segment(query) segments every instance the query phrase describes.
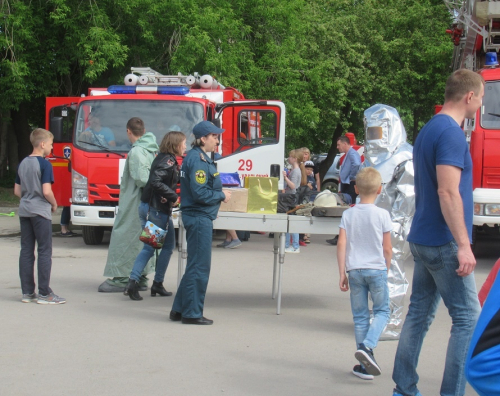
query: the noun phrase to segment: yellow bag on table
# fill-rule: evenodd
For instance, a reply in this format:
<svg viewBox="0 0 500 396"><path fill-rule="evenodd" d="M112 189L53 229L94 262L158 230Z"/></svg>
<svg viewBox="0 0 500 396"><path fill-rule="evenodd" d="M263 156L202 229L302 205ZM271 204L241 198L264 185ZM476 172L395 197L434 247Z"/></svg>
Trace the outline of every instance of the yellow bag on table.
<svg viewBox="0 0 500 396"><path fill-rule="evenodd" d="M260 177L245 177L245 188L248 188L248 198L247 213L268 214L277 214L278 188L278 178Z"/></svg>

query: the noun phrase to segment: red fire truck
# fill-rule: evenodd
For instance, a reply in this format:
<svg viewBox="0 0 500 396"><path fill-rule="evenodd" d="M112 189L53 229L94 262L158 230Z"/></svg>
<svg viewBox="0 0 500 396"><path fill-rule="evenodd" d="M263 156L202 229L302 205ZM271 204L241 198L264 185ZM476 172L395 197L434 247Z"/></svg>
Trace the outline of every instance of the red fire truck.
<svg viewBox="0 0 500 396"><path fill-rule="evenodd" d="M474 120L466 120L464 128L470 143L470 150L473 163L473 185L474 215L473 244L478 229L498 233L500 221L500 70L497 59L497 52L500 48L500 2L492 1L466 0L462 2L458 2L451 0L444 0L450 11L455 18L455 24L448 32L455 44L452 65L453 70L464 68L478 71L483 77L485 81L485 93L482 104L476 115Z"/></svg>
<svg viewBox="0 0 500 396"><path fill-rule="evenodd" d="M85 244L100 244L106 229L111 229L118 209L120 182L127 154L131 147L126 134L126 123L132 117L137 116L144 120L147 131L154 133L159 143L168 130L180 130L186 134L188 150L194 138L192 132L194 125L203 120L210 120L224 128L217 157L217 164L219 172L238 172L241 178L248 176L279 176L279 188L283 188L283 179L280 171L285 149L285 105L280 101L248 100L236 89L223 86L209 75L165 76L149 68L132 68L132 73L125 77L125 85L111 86L107 88L90 88L87 96L75 97L54 97L46 99L46 128L53 132L55 137L53 155L48 158L54 167L55 181L53 188L58 204L62 206L71 206L72 223L82 226ZM99 125L111 139L89 139L90 123L96 123L96 118Z"/></svg>

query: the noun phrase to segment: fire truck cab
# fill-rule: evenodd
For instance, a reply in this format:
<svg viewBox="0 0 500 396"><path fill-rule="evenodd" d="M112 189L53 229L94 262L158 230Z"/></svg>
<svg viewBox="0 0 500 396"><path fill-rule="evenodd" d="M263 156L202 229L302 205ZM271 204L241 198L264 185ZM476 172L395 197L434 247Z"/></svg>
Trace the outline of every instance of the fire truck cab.
<svg viewBox="0 0 500 396"><path fill-rule="evenodd" d="M238 172L241 179L247 176L270 176L279 177L279 188L283 188L283 179L281 173L285 147L285 105L280 101L248 100L236 89L223 86L208 75L179 76L164 76L149 68L132 68L132 73L126 76L125 85L106 88L90 88L87 96L46 98L46 127L55 135L53 154L47 158L53 164L55 179L53 188L58 204L62 206L71 206L72 223L82 226L84 243L92 245L102 243L104 230L112 228L119 204L120 183L127 155L131 147L126 131L126 123L132 117L139 117L144 121L147 131L155 134L158 144L169 130L178 130L186 134L188 151L194 138L192 129L199 121L210 120L226 130L221 136L216 162L219 172Z"/></svg>
<svg viewBox="0 0 500 396"><path fill-rule="evenodd" d="M493 231L498 233L500 221L500 69L497 62L496 67L482 69L477 72L483 76L485 83L485 93L481 107L478 111L474 125L474 129L470 135L470 149L473 160L473 190L474 212L473 222L474 226L474 235L480 225L487 232Z"/></svg>
<svg viewBox="0 0 500 396"><path fill-rule="evenodd" d="M451 35L454 46L452 62L451 66L453 70L464 68L478 72L485 79L485 92L481 107L476 114L473 120L465 120L464 130L470 143L470 149L473 165L473 199L474 203L473 226L473 242L474 246L478 228L488 232L498 233L500 222L500 70L497 58L497 54L500 49L500 1L466 0L458 2L453 0L443 0L454 19L454 25L446 31Z"/></svg>

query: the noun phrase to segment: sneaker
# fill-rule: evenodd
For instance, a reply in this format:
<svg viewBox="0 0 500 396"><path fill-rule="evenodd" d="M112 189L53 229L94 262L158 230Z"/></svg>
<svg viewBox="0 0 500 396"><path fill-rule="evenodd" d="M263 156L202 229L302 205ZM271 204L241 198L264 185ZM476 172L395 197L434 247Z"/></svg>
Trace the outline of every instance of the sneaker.
<svg viewBox="0 0 500 396"><path fill-rule="evenodd" d="M300 248L295 249L291 246L287 248L285 248L285 253L300 253Z"/></svg>
<svg viewBox="0 0 500 396"><path fill-rule="evenodd" d="M374 358L373 351L365 346L362 342L358 347L358 349L355 354L355 358L362 364L368 373L372 375L377 376L381 374L381 370Z"/></svg>
<svg viewBox="0 0 500 396"><path fill-rule="evenodd" d="M35 293L31 293L33 294L23 294L22 300L20 300L24 303L36 302L37 300L37 294Z"/></svg>
<svg viewBox="0 0 500 396"><path fill-rule="evenodd" d="M223 242L216 245L216 247L220 248L224 248L232 242L230 241L224 240Z"/></svg>
<svg viewBox="0 0 500 396"><path fill-rule="evenodd" d="M233 249L240 246L242 244L240 240L238 239L234 240L233 240L224 247L226 249Z"/></svg>
<svg viewBox="0 0 500 396"><path fill-rule="evenodd" d="M69 230L70 231L64 232L66 233L62 232L59 234L64 237L72 237L79 236L79 234L73 232Z"/></svg>
<svg viewBox="0 0 500 396"><path fill-rule="evenodd" d="M304 241L299 241L299 246L307 246L307 243Z"/></svg>
<svg viewBox="0 0 500 396"><path fill-rule="evenodd" d="M40 304L46 305L51 304L49 305L58 304L62 304L66 303L66 299L62 297L60 297L51 292L49 295L45 296L39 294L38 297L37 303Z"/></svg>
<svg viewBox="0 0 500 396"><path fill-rule="evenodd" d="M374 378L374 376L368 373L367 372L361 365L355 365L353 368L352 373L356 376L362 379L367 380L373 380Z"/></svg>
<svg viewBox="0 0 500 396"><path fill-rule="evenodd" d="M338 245L337 244L338 238L338 236L336 236L332 239L326 240L326 242L334 246Z"/></svg>

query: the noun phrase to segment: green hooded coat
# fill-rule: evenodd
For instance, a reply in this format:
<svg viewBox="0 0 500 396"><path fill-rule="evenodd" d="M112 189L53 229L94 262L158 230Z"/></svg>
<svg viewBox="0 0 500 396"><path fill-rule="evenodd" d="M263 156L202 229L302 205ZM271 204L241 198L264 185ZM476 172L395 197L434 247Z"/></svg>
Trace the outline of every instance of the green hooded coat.
<svg viewBox="0 0 500 396"><path fill-rule="evenodd" d="M143 243L138 239L142 231L138 211L142 190L148 181L151 165L159 149L155 135L148 131L133 144L125 164L120 187L119 208L112 231L104 276L115 277L129 277L136 257L143 248ZM144 270L144 274L154 272L154 256Z"/></svg>

